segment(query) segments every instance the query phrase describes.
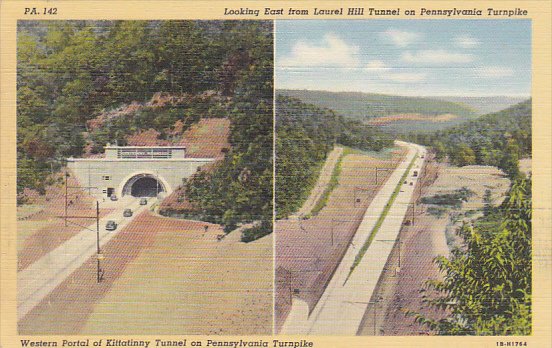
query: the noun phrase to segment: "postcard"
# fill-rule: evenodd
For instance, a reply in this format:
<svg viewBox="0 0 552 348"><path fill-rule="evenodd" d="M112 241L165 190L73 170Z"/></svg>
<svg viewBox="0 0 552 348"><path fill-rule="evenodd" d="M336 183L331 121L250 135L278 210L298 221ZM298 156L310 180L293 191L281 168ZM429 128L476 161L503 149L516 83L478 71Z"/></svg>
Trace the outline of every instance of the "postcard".
<svg viewBox="0 0 552 348"><path fill-rule="evenodd" d="M551 338L551 129L551 2L537 0L476 2L454 1L387 2L239 1L81 1L2 1L1 197L1 347L440 347L446 345L477 347L550 347Z"/></svg>

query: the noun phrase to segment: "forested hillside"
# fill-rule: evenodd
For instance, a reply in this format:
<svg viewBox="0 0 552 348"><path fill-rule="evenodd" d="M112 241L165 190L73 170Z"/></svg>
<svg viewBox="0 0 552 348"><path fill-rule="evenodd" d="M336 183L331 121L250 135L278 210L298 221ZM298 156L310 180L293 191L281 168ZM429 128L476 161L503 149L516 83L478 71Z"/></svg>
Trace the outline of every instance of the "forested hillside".
<svg viewBox="0 0 552 348"><path fill-rule="evenodd" d="M486 96L470 97L448 96L440 96L434 98L465 105L474 110L481 115L497 112L519 103L525 101L528 97L508 96Z"/></svg>
<svg viewBox="0 0 552 348"><path fill-rule="evenodd" d="M520 158L530 156L532 151L532 132L531 128L532 112L531 99L499 112L486 115L452 128L430 134L411 134L408 139L414 142L430 146L436 151L437 159L448 158L452 164L460 166L479 164L497 166L511 177L516 177L519 173L518 163Z"/></svg>
<svg viewBox="0 0 552 348"><path fill-rule="evenodd" d="M388 136L373 128L363 124L359 121L345 118L331 110L304 103L297 99L278 95L276 105L276 127L277 131L276 144L276 205L277 217L284 217L297 210L308 195L317 179L317 174L322 163L335 144L339 144L365 150L380 150L393 144L393 140Z"/></svg>
<svg viewBox="0 0 552 348"><path fill-rule="evenodd" d="M271 218L272 214L272 153L272 61L273 47L272 26L270 22L252 21L21 21L18 28L17 115L17 155L18 193L27 188L43 191L50 175L61 168L66 157L101 153L106 143L125 144L129 136L151 128L158 132L159 139L171 142L202 117L224 117L230 120L230 147L224 161L208 174L192 179L195 192L188 197L204 214L207 220L224 224L229 228L240 222ZM160 94L173 101L158 105L150 98Z"/></svg>
<svg viewBox="0 0 552 348"><path fill-rule="evenodd" d="M254 235L249 235L248 240L255 239L272 232L273 195L273 41L271 23L259 23L250 22L239 29L240 35L238 44L241 56L228 66L229 72L227 78L231 76L234 64L242 67L238 79L233 80L232 85L223 85L234 92L233 101L229 116L231 121L230 138L231 149L222 163L216 166L214 171L204 171L192 177L186 184L187 198L202 211L207 221L224 224L226 231L230 231L240 223L255 221L262 223L254 229Z"/></svg>
<svg viewBox="0 0 552 348"><path fill-rule="evenodd" d="M412 130L429 131L444 128L451 125L458 124L476 115L475 111L468 107L458 103L431 98L419 97L410 97L354 92L338 92L303 90L278 90L279 94L299 99L304 102L324 108L329 108L346 117L366 122L372 122L381 117L400 115L404 117L377 125L384 126L386 131L393 132L403 132ZM454 115L447 118L445 122L435 118L441 115Z"/></svg>

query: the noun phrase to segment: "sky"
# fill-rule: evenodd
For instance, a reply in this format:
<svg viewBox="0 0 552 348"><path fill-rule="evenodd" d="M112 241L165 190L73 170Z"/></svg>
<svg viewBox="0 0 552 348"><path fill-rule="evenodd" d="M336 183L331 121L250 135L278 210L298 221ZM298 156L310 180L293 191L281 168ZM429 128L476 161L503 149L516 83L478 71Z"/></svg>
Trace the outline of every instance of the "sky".
<svg viewBox="0 0 552 348"><path fill-rule="evenodd" d="M351 91L416 96L520 96L527 97L531 95L531 20L298 20L285 21L276 21L276 79L275 84L277 89L300 89L338 91Z"/></svg>

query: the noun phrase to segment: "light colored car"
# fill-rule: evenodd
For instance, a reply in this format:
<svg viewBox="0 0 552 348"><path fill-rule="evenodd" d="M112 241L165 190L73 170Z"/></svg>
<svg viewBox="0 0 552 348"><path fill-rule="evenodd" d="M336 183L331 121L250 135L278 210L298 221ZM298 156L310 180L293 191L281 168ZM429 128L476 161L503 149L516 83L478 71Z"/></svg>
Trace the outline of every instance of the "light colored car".
<svg viewBox="0 0 552 348"><path fill-rule="evenodd" d="M110 200L113 201L117 201L118 199L118 197L114 194L110 196Z"/></svg>
<svg viewBox="0 0 552 348"><path fill-rule="evenodd" d="M123 215L125 217L131 217L133 215L133 211L130 209L128 208L124 210Z"/></svg>
<svg viewBox="0 0 552 348"><path fill-rule="evenodd" d="M140 201L140 205L147 205L148 202L146 198L142 198Z"/></svg>
<svg viewBox="0 0 552 348"><path fill-rule="evenodd" d="M109 220L106 224L106 230L111 231L115 230L117 227L117 223L115 221L111 220Z"/></svg>

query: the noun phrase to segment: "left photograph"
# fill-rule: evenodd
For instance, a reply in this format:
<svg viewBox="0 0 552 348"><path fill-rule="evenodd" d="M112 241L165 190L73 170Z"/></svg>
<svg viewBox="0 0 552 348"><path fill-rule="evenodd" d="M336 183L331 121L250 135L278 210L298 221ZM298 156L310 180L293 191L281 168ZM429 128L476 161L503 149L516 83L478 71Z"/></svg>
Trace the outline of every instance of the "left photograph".
<svg viewBox="0 0 552 348"><path fill-rule="evenodd" d="M17 41L17 309L19 334L195 334L248 335L272 333L273 305L273 22L269 21L18 21Z"/></svg>

